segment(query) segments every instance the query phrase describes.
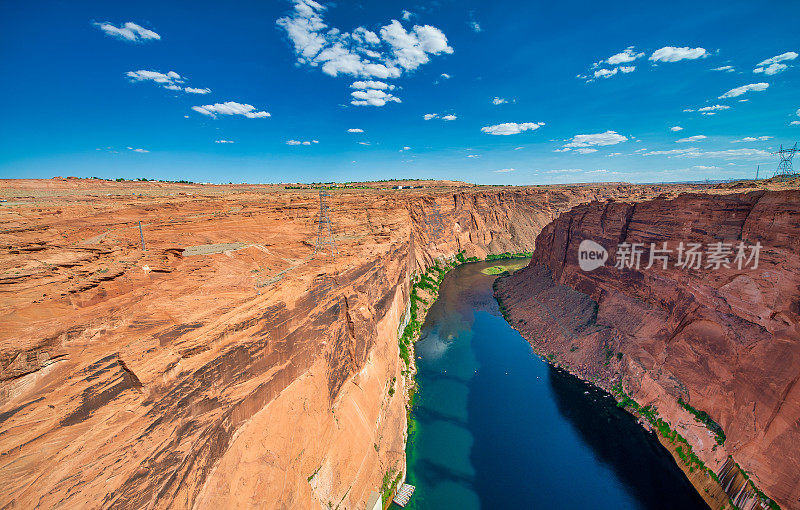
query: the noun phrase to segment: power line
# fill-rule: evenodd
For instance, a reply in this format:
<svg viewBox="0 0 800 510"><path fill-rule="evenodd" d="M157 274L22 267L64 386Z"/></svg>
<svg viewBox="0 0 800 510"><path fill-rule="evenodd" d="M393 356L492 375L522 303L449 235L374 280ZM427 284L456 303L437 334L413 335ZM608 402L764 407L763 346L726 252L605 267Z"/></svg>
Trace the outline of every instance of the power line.
<svg viewBox="0 0 800 510"><path fill-rule="evenodd" d="M331 196L324 190L320 188L319 195L319 201L320 207L317 220L318 233L314 251L315 254L324 251L326 247L329 247L331 255L334 259L339 250L336 247L332 223L329 213L330 208L325 199Z"/></svg>
<svg viewBox="0 0 800 510"><path fill-rule="evenodd" d="M796 142L792 148L784 148L782 144L779 150L772 153L780 156L780 161L774 177L786 178L795 175L792 166L792 161L794 154L798 151Z"/></svg>

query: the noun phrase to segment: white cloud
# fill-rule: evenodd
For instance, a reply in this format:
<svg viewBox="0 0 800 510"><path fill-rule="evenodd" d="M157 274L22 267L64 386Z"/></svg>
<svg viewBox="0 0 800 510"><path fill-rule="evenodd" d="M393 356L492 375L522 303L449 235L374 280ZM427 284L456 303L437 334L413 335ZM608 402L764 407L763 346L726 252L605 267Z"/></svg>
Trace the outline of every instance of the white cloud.
<svg viewBox="0 0 800 510"><path fill-rule="evenodd" d="M529 122L525 123L506 123L495 125L482 127L480 131L492 135L511 135L520 133L529 130L535 130L545 125L544 122Z"/></svg>
<svg viewBox="0 0 800 510"><path fill-rule="evenodd" d="M732 149L720 151L708 151L704 152L698 151L694 151L683 154L681 157L698 157L724 159L773 159L770 153L766 151L757 149L744 149Z"/></svg>
<svg viewBox="0 0 800 510"><path fill-rule="evenodd" d="M724 105L714 105L712 106L708 106L700 108L696 111L701 112L705 112L719 110L725 110L730 109L730 106Z"/></svg>
<svg viewBox="0 0 800 510"><path fill-rule="evenodd" d="M408 32L397 19L379 29L379 34L360 26L349 32L344 32L336 28L329 28L321 17L328 8L312 0L294 0L294 9L292 13L277 20L277 25L285 30L294 48L298 64L319 67L322 72L331 76L347 75L359 78L387 79L400 77L405 71L411 71L430 61L430 55L454 53L441 29L428 25L414 25ZM377 105L378 101L365 99L353 104L366 104Z"/></svg>
<svg viewBox="0 0 800 510"><path fill-rule="evenodd" d="M160 40L161 36L155 32L144 28L137 24L132 22L126 22L121 27L117 27L109 23L92 23L97 27L110 36L125 40L132 42L140 42L148 40Z"/></svg>
<svg viewBox="0 0 800 510"><path fill-rule="evenodd" d="M445 121L449 121L456 120L457 116L453 114L450 114L442 116L436 113L430 113L422 115L424 120L440 119Z"/></svg>
<svg viewBox="0 0 800 510"><path fill-rule="evenodd" d="M405 10L403 10L402 13L402 18L407 21L414 15L412 12Z"/></svg>
<svg viewBox="0 0 800 510"><path fill-rule="evenodd" d="M604 61L600 61L603 63L614 66L619 64L623 64L635 61L637 59L645 56L645 54L640 52L638 53L634 51L634 47L632 46L621 52L613 55Z"/></svg>
<svg viewBox="0 0 800 510"><path fill-rule="evenodd" d="M611 153L607 154L607 157L614 157L622 155L622 153L618 152L613 152L615 153Z"/></svg>
<svg viewBox="0 0 800 510"><path fill-rule="evenodd" d="M513 168L506 168L497 170L493 171L496 173L508 173L513 172L516 170Z"/></svg>
<svg viewBox="0 0 800 510"><path fill-rule="evenodd" d="M493 106L494 105L507 104L508 102L506 99L498 97L494 97L492 101Z"/></svg>
<svg viewBox="0 0 800 510"><path fill-rule="evenodd" d="M411 150L411 147L405 146L400 150L402 151L406 151Z"/></svg>
<svg viewBox="0 0 800 510"><path fill-rule="evenodd" d="M142 148L139 148L127 147L128 150L139 153L147 153L150 151Z"/></svg>
<svg viewBox="0 0 800 510"><path fill-rule="evenodd" d="M684 154L698 150L695 148L687 148L685 149L678 149L664 150L656 151L644 152L641 154L645 156L660 155L669 155L667 156L680 155Z"/></svg>
<svg viewBox="0 0 800 510"><path fill-rule="evenodd" d="M130 71L125 74L132 82L151 81L160 85L167 90L180 91L184 91L188 93L199 94L208 94L212 90L208 88L199 89L201 88L184 87L181 85L185 82L185 78L181 77L178 73L171 71L167 73L162 73L157 71L145 70L140 70L136 71Z"/></svg>
<svg viewBox="0 0 800 510"><path fill-rule="evenodd" d="M592 148L578 148L574 151L580 154L588 154L593 153L598 151L598 149Z"/></svg>
<svg viewBox="0 0 800 510"><path fill-rule="evenodd" d="M309 145L320 143L316 140L304 141L292 140L288 140L286 143L287 145L296 146L300 145L311 146Z"/></svg>
<svg viewBox="0 0 800 510"><path fill-rule="evenodd" d="M695 135L693 136L692 136L676 140L676 143L689 143L703 140L707 138L707 136L703 135Z"/></svg>
<svg viewBox="0 0 800 510"><path fill-rule="evenodd" d="M451 77L452 76L446 73L442 73L440 77L443 79L450 79Z"/></svg>
<svg viewBox="0 0 800 510"><path fill-rule="evenodd" d="M766 90L770 84L761 82L762 83L757 83L745 85L732 89L727 92L718 98L721 99L736 97L740 96L750 91L762 91Z"/></svg>
<svg viewBox="0 0 800 510"><path fill-rule="evenodd" d="M617 74L618 70L617 68L613 68L612 70L604 69L600 69L594 72L593 77L596 78L609 78Z"/></svg>
<svg viewBox="0 0 800 510"><path fill-rule="evenodd" d="M754 69L753 73L763 73L767 75L774 75L786 70L789 66L785 64L776 63L768 66L764 68L758 68Z"/></svg>
<svg viewBox="0 0 800 510"><path fill-rule="evenodd" d="M542 173L549 174L572 173L579 173L583 172L583 169L556 169L552 170L549 170Z"/></svg>
<svg viewBox="0 0 800 510"><path fill-rule="evenodd" d="M469 154L465 157L475 159L480 158L480 155L474 154Z"/></svg>
<svg viewBox="0 0 800 510"><path fill-rule="evenodd" d="M384 82L380 81L357 81L352 83L349 87L356 89L367 89L387 90L392 90L396 87L394 85L390 85Z"/></svg>
<svg viewBox="0 0 800 510"><path fill-rule="evenodd" d="M370 89L363 90L356 90L351 93L353 100L351 100L351 104L359 106L363 106L367 105L374 106L383 106L388 102L396 102L400 104L401 100L395 96L382 90Z"/></svg>
<svg viewBox="0 0 800 510"><path fill-rule="evenodd" d="M762 73L768 75L774 75L786 70L789 66L780 62L795 60L798 56L798 53L791 51L767 59L759 63L753 72L756 73Z"/></svg>
<svg viewBox="0 0 800 510"><path fill-rule="evenodd" d="M712 69L714 71L732 72L736 72L734 67L730 65L726 65L726 66L717 67Z"/></svg>
<svg viewBox="0 0 800 510"><path fill-rule="evenodd" d="M369 146L370 144L369 142L361 141L357 142L358 144L366 146Z"/></svg>
<svg viewBox="0 0 800 510"><path fill-rule="evenodd" d="M242 115L248 118L262 118L271 116L267 111L256 111L255 106L229 101L224 103L217 103L212 105L194 106L191 109L197 112L215 118L217 114L226 115Z"/></svg>
<svg viewBox="0 0 800 510"><path fill-rule="evenodd" d="M769 152L757 149L750 149L746 148L738 149L731 149L719 151L702 151L696 148L688 148L686 149L677 149L662 151L655 151L644 153L645 156L658 155L664 155L677 157L737 160L769 159L772 157Z"/></svg>
<svg viewBox="0 0 800 510"><path fill-rule="evenodd" d="M791 124L789 125L800 125L800 121L793 121L789 123Z"/></svg>
<svg viewBox="0 0 800 510"><path fill-rule="evenodd" d="M482 29L480 25L477 21L470 21L468 24L473 31L477 33L483 32L482 31Z"/></svg>
<svg viewBox="0 0 800 510"><path fill-rule="evenodd" d="M674 126L670 127L670 129L671 131L676 132L683 130L684 128L680 126Z"/></svg>
<svg viewBox="0 0 800 510"><path fill-rule="evenodd" d="M605 146L618 144L627 141L628 138L615 132L615 131L608 130L608 131L601 133L575 135L568 143L564 145L564 148L572 148L596 146Z"/></svg>
<svg viewBox="0 0 800 510"><path fill-rule="evenodd" d="M599 78L609 78L620 73L630 73L636 70L636 66L632 65L619 65L622 64L627 64L645 56L643 52L636 52L633 46L627 47L627 49L608 58L594 63L590 69L595 69L590 76L584 75L578 75L578 78L583 79L588 82L594 81ZM601 66L608 66L611 68L601 68Z"/></svg>
<svg viewBox="0 0 800 510"><path fill-rule="evenodd" d="M351 128L346 131L349 133L363 133L364 131L363 129L357 128Z"/></svg>
<svg viewBox="0 0 800 510"><path fill-rule="evenodd" d="M657 50L650 56L649 60L656 62L675 62L686 59L692 60L708 56L708 52L704 48L698 47L699 48L679 47L667 46Z"/></svg>
<svg viewBox="0 0 800 510"><path fill-rule="evenodd" d="M774 137L771 136L760 136L756 137L745 137L741 139L737 140L733 140L732 143L749 142L761 141L765 141L770 139Z"/></svg>
<svg viewBox="0 0 800 510"><path fill-rule="evenodd" d="M215 143L222 144L230 144L234 143L234 141L221 139L220 140L216 140Z"/></svg>
<svg viewBox="0 0 800 510"><path fill-rule="evenodd" d="M165 74L160 72L147 70L140 70L136 71L130 71L126 73L126 76L133 81L151 81L166 86L173 86L177 84L183 83L184 79L177 73L172 70ZM182 87L178 87L179 90Z"/></svg>

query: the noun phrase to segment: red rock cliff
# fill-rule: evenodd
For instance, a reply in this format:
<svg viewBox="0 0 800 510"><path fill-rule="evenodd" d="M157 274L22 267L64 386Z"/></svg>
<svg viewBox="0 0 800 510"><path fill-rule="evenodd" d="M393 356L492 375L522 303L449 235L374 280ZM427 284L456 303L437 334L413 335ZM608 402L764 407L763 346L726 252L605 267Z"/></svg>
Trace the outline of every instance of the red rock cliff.
<svg viewBox="0 0 800 510"><path fill-rule="evenodd" d="M800 274L800 191L760 192L725 195L684 194L672 200L660 199L633 204L597 202L578 206L545 227L537 239L534 257L527 268L499 281L496 288L511 321L542 355L552 355L571 371L608 389L619 382L640 405L655 405L662 416L687 439L707 466L719 473L731 454L764 493L786 508L800 508ZM689 269L674 268L678 253L672 252L667 270L657 263L648 270L650 242L661 248L666 240L674 250L680 243L730 243L735 244L762 245L758 266L709 268ZM609 248L609 262L589 273L578 267L578 245L587 238ZM643 243L641 269L614 267L619 243ZM707 414L722 427L727 438L722 446L717 445L712 434L679 404L678 399Z"/></svg>
<svg viewBox="0 0 800 510"><path fill-rule="evenodd" d="M153 183L55 182L22 181L4 184L3 194L17 185L16 203L0 212L0 506L160 508L165 507L359 508L388 473L404 470L405 400L396 333L407 305L410 275L442 257L531 250L540 228L574 205L598 198L655 195L657 188L621 185L578 188L439 188L409 191L345 190L330 193L338 254L314 253L318 199L316 191L290 191L270 186L208 186ZM140 250L139 220L148 250Z"/></svg>

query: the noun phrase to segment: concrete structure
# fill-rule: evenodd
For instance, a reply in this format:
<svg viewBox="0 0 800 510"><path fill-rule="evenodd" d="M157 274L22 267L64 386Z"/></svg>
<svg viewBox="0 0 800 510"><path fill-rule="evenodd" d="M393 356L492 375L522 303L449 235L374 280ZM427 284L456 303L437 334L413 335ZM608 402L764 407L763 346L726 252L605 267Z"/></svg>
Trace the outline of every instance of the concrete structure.
<svg viewBox="0 0 800 510"><path fill-rule="evenodd" d="M367 501L366 510L383 510L382 499L382 495L375 491L372 491Z"/></svg>

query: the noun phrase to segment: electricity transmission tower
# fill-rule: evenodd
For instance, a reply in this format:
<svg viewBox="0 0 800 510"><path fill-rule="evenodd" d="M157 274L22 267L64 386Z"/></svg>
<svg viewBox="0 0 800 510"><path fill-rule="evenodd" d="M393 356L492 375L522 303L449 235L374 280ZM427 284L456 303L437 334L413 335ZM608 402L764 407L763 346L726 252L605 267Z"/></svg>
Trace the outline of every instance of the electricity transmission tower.
<svg viewBox="0 0 800 510"><path fill-rule="evenodd" d="M774 176L784 178L794 175L792 164L792 160L795 153L798 152L797 143L791 148L784 148L781 144L779 151L774 152L775 155L779 155L780 159L780 162Z"/></svg>
<svg viewBox="0 0 800 510"><path fill-rule="evenodd" d="M318 234L315 246L314 253L322 252L326 247L330 247L330 252L333 258L338 252L335 242L332 223L329 214L330 206L328 206L325 199L331 196L320 188L319 195L319 199L320 207L317 220Z"/></svg>
<svg viewBox="0 0 800 510"><path fill-rule="evenodd" d="M439 210L438 204L434 201L431 207L431 214L428 215L428 224L430 228L431 234L438 237L445 234L445 229L444 222Z"/></svg>

